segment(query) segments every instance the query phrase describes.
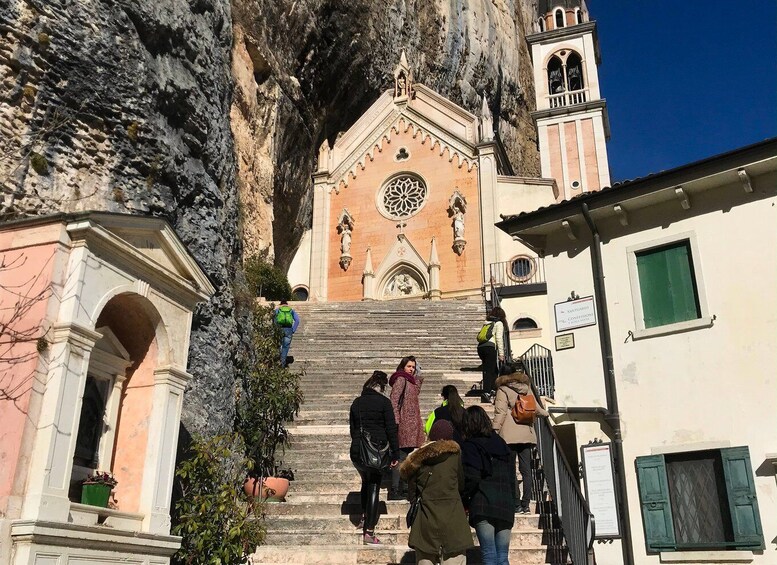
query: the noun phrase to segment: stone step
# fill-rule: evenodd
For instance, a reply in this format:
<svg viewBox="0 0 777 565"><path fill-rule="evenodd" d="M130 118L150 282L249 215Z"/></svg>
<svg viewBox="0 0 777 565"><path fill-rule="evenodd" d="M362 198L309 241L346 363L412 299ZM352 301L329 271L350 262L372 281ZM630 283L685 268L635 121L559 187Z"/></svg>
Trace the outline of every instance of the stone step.
<svg viewBox="0 0 777 565"><path fill-rule="evenodd" d="M319 525L314 532L309 529L296 530L292 529L275 530L268 524L265 541L269 545L283 546L340 544L347 545L362 545L362 531L353 527L345 528L341 526L332 530L320 529L325 527L325 520L319 520ZM512 529L511 534L511 543L519 547L542 547L542 531L538 530L529 531ZM402 528L378 530L376 534L383 543L408 545L409 530L405 528L403 523ZM477 540L473 531L473 541Z"/></svg>
<svg viewBox="0 0 777 565"><path fill-rule="evenodd" d="M416 563L415 552L404 545L392 545L383 537L379 536L383 543L376 546L340 545L309 545L295 548L286 546L261 546L251 557L251 564L274 565L316 565L407 564ZM542 546L521 548L511 546L509 554L510 562L517 565L537 565L553 562L548 560L548 549ZM467 551L467 565L478 565L482 563L479 548L475 547ZM561 565L562 561L553 565Z"/></svg>

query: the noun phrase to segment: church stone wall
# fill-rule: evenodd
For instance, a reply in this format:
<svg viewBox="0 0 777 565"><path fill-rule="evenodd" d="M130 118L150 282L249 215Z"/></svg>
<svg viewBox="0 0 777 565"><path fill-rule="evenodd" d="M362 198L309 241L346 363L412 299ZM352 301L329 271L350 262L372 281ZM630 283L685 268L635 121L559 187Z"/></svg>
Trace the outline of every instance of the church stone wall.
<svg viewBox="0 0 777 565"><path fill-rule="evenodd" d="M419 213L405 220L406 224L403 230L408 240L428 263L431 250L431 240L435 236L440 260L440 285L443 294L468 290L479 290L482 283L477 168L468 169L466 164L459 168L458 158L450 162L447 150L441 156L439 145L430 146L431 141L422 144L420 136L414 140L411 129L392 137L362 172L337 194L331 194L329 235L328 301L362 300L363 295L362 276L365 264L367 247L371 248L373 266L377 270L399 234L398 223L383 216L376 207L376 195L385 181L399 172L410 172L421 176L427 184L427 200ZM448 213L449 199L456 188L466 199L465 233L466 247L460 257L453 250L453 233L452 220ZM345 272L337 261L340 255L340 237L335 227L336 219L345 207L355 220L351 250L353 262ZM406 148L410 158L398 162L393 159L401 147ZM381 287L376 286L376 297L380 298Z"/></svg>

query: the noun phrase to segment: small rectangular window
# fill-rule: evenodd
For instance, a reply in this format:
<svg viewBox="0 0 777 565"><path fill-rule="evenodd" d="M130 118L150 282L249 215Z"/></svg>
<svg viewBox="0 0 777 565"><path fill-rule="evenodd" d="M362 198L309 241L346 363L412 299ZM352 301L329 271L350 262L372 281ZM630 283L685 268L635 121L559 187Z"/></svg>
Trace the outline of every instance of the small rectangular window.
<svg viewBox="0 0 777 565"><path fill-rule="evenodd" d="M645 329L701 318L701 310L690 243L687 239L681 241L635 253Z"/></svg>

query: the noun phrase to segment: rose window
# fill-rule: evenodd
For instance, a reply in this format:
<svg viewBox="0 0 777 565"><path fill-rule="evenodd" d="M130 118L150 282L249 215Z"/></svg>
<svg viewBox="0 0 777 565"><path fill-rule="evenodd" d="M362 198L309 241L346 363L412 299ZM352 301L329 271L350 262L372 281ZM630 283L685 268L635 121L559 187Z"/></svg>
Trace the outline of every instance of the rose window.
<svg viewBox="0 0 777 565"><path fill-rule="evenodd" d="M413 215L421 209L426 199L427 193L427 188L424 182L416 176L406 174L394 178L387 183L381 192L382 195L379 200L385 214L393 218L405 218Z"/></svg>

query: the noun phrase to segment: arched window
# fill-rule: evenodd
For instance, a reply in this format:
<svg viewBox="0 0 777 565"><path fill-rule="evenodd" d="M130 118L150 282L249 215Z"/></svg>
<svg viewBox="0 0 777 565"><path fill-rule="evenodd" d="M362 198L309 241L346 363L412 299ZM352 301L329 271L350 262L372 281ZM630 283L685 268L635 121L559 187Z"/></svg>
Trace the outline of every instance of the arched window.
<svg viewBox="0 0 777 565"><path fill-rule="evenodd" d="M565 90L563 70L563 65L561 59L554 55L548 63L548 90L550 95L563 93Z"/></svg>
<svg viewBox="0 0 777 565"><path fill-rule="evenodd" d="M581 58L577 53L571 52L566 61L567 81L567 86L569 91L573 91L582 90L584 87L582 64Z"/></svg>
<svg viewBox="0 0 777 565"><path fill-rule="evenodd" d="M577 24L582 24L584 20L583 19L583 15L582 10L578 9L576 9L576 20Z"/></svg>
<svg viewBox="0 0 777 565"><path fill-rule="evenodd" d="M565 19L564 12L561 8L555 10L555 27L556 29L565 27Z"/></svg>
<svg viewBox="0 0 777 565"><path fill-rule="evenodd" d="M544 18L541 17L538 21L539 30L540 32L544 32L545 30L545 22Z"/></svg>
<svg viewBox="0 0 777 565"><path fill-rule="evenodd" d="M531 330L538 329L538 324L531 318L527 317L523 317L516 320L513 324L512 329L520 331L523 330Z"/></svg>

